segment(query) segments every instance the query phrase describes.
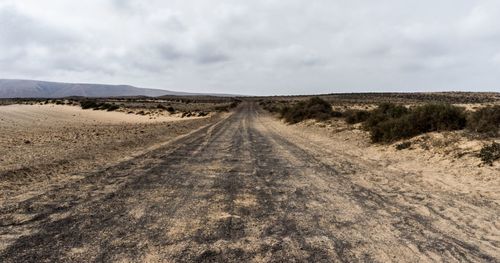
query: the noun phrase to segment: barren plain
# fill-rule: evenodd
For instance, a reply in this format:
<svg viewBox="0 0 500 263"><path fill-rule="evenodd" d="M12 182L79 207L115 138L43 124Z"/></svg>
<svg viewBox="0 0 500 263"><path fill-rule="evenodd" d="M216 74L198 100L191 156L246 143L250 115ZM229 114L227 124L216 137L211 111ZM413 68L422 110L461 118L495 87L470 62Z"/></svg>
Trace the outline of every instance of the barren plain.
<svg viewBox="0 0 500 263"><path fill-rule="evenodd" d="M418 149L397 151L386 145L371 145L365 133L339 122L318 123L313 121L289 126L262 109L255 101L247 100L229 113L213 113L206 117L184 118L173 116L148 117L109 112L82 110L75 107L47 105L17 105L0 107L0 262L403 262L498 262L500 257L500 168L497 161L491 166L483 165L472 155L455 156L456 147L463 147L463 153L477 148L478 141L469 143L456 139L453 150L445 152ZM413 139L435 142L453 133L431 134L430 139L421 137Z"/></svg>

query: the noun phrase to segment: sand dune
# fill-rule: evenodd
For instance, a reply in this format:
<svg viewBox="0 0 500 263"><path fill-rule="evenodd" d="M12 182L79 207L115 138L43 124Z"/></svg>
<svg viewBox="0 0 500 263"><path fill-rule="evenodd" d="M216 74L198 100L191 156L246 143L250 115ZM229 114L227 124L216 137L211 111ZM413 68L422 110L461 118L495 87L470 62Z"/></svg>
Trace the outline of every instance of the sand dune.
<svg viewBox="0 0 500 263"><path fill-rule="evenodd" d="M88 110L83 110L79 107L62 105L20 105L17 104L0 107L0 125L5 126L13 125L28 126L36 125L47 126L57 124L70 124L74 123L85 124L114 124L153 123L180 120L180 117L163 115L154 117L134 114L129 114L122 112L115 112Z"/></svg>

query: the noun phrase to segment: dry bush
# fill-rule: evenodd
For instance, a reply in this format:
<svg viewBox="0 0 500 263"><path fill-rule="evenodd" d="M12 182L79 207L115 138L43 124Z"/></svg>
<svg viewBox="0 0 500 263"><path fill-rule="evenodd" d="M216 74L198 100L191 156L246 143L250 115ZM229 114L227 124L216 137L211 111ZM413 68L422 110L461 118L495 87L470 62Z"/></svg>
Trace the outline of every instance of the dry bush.
<svg viewBox="0 0 500 263"><path fill-rule="evenodd" d="M345 121L349 124L353 124L360 123L365 121L370 117L370 113L369 111L359 110L348 110L343 113L343 117L345 117Z"/></svg>
<svg viewBox="0 0 500 263"><path fill-rule="evenodd" d="M286 122L291 123L297 123L307 119L315 119L319 121L323 121L331 118L333 113L331 105L327 101L323 100L318 97L314 97L306 101L301 101L290 107L283 107L281 110L281 114L282 118L284 118Z"/></svg>
<svg viewBox="0 0 500 263"><path fill-rule="evenodd" d="M120 108L120 106L113 103L107 103L97 102L94 100L85 100L79 103L82 109L86 109L103 110L112 111L116 110Z"/></svg>
<svg viewBox="0 0 500 263"><path fill-rule="evenodd" d="M494 141L491 145L487 145L483 147L480 151L479 156L483 162L484 164L493 165L493 162L499 159L500 159L500 144L495 142Z"/></svg>
<svg viewBox="0 0 500 263"><path fill-rule="evenodd" d="M435 131L459 130L464 128L466 124L466 116L463 109L458 107L447 104L428 104L409 109L405 107L391 104L383 104L378 109L374 110L365 123L365 127L370 133L373 142L390 142L411 137L428 132Z"/></svg>
<svg viewBox="0 0 500 263"><path fill-rule="evenodd" d="M500 129L500 105L491 106L480 109L475 112L471 113L467 121L467 128L472 131L484 134L490 136L498 136Z"/></svg>

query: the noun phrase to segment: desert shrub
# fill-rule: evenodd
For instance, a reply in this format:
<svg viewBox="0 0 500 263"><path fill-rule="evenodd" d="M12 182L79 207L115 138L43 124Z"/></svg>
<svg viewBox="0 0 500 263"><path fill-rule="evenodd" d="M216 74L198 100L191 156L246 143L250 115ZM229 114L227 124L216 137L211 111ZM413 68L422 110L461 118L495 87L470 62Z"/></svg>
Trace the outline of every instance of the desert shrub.
<svg viewBox="0 0 500 263"><path fill-rule="evenodd" d="M158 104L157 107L159 109L166 109L164 105L160 104Z"/></svg>
<svg viewBox="0 0 500 263"><path fill-rule="evenodd" d="M288 115L291 110L291 106L286 104L280 107L276 107L275 105L274 109L275 107L275 112L278 112L279 113L281 118L284 118L284 116Z"/></svg>
<svg viewBox="0 0 500 263"><path fill-rule="evenodd" d="M479 156L483 162L484 164L493 165L493 162L499 159L500 157L500 145L499 143L493 142L491 145L487 145L483 147L480 151Z"/></svg>
<svg viewBox="0 0 500 263"><path fill-rule="evenodd" d="M183 112L181 117L183 118L186 117L190 117L194 115L190 112Z"/></svg>
<svg viewBox="0 0 500 263"><path fill-rule="evenodd" d="M283 113L287 111L289 107L288 105L284 105L271 103L271 104L266 105L265 109L271 112L276 113L276 112L281 114L279 115L283 115Z"/></svg>
<svg viewBox="0 0 500 263"><path fill-rule="evenodd" d="M326 120L332 116L332 110L331 105L327 102L318 97L314 97L306 101L301 101L290 107L286 106L282 108L281 112L281 116L289 123L297 123L306 119L315 119L319 121Z"/></svg>
<svg viewBox="0 0 500 263"><path fill-rule="evenodd" d="M214 107L215 111L220 112L229 112L229 110L238 106L241 101L242 100L236 100L227 105L221 105Z"/></svg>
<svg viewBox="0 0 500 263"><path fill-rule="evenodd" d="M371 111L364 124L365 128L369 129L376 126L381 123L390 119L399 118L408 113L409 109L403 106L390 103L383 103L378 106L375 110Z"/></svg>
<svg viewBox="0 0 500 263"><path fill-rule="evenodd" d="M107 111L114 111L120 108L119 106L115 104L111 104L107 109Z"/></svg>
<svg viewBox="0 0 500 263"><path fill-rule="evenodd" d="M84 109L97 108L98 106L98 105L95 101L91 100L85 100L80 103L82 109Z"/></svg>
<svg viewBox="0 0 500 263"><path fill-rule="evenodd" d="M338 118L344 117L344 113L343 113L339 111L332 111L331 116L331 117Z"/></svg>
<svg viewBox="0 0 500 263"><path fill-rule="evenodd" d="M497 136L500 130L500 105L491 106L480 109L470 114L467 123L467 128L472 131L485 134L491 136Z"/></svg>
<svg viewBox="0 0 500 263"><path fill-rule="evenodd" d="M167 111L172 114L175 113L175 109L171 106L170 106L166 108Z"/></svg>
<svg viewBox="0 0 500 263"><path fill-rule="evenodd" d="M235 100L237 101L233 101L229 106L230 108L234 108L238 106L241 101L239 100Z"/></svg>
<svg viewBox="0 0 500 263"><path fill-rule="evenodd" d="M281 113L282 109L283 108L277 105L271 104L272 105L268 105L264 108L270 112L274 113L277 112Z"/></svg>
<svg viewBox="0 0 500 263"><path fill-rule="evenodd" d="M108 110L112 105L113 104L104 103L100 103L99 102L98 107L94 108L94 110Z"/></svg>
<svg viewBox="0 0 500 263"><path fill-rule="evenodd" d="M216 106L215 109L217 112L228 112L229 110L229 106L225 105L219 105L221 106Z"/></svg>
<svg viewBox="0 0 500 263"><path fill-rule="evenodd" d="M396 145L395 147L397 150L401 150L410 148L412 144L410 141L407 141Z"/></svg>
<svg viewBox="0 0 500 263"><path fill-rule="evenodd" d="M466 117L463 109L458 107L447 104L429 104L409 109L405 108L407 107L386 104L385 103L371 113L365 124L365 128L370 131L372 142L390 142L401 139L408 138L431 131L459 130L464 128L466 124Z"/></svg>
<svg viewBox="0 0 500 263"><path fill-rule="evenodd" d="M370 133L372 142L391 142L400 139L405 138L409 138L418 134L418 133L413 130L412 122L409 115L405 115L401 117L384 120L374 125L369 128Z"/></svg>
<svg viewBox="0 0 500 263"><path fill-rule="evenodd" d="M410 114L412 118L413 124L416 130L420 132L436 131L453 130L459 130L465 128L466 124L466 115L463 109L459 107L453 106L449 104L429 104L420 106L413 109Z"/></svg>
<svg viewBox="0 0 500 263"><path fill-rule="evenodd" d="M101 110L113 111L119 109L120 107L119 105L108 103L99 103L93 100L85 100L79 103L82 109L86 109Z"/></svg>
<svg viewBox="0 0 500 263"><path fill-rule="evenodd" d="M345 112L344 113L345 121L350 124L354 124L359 123L366 121L369 117L370 116L370 112L362 110L349 110Z"/></svg>
<svg viewBox="0 0 500 263"><path fill-rule="evenodd" d="M289 108L289 106L290 102L284 101L274 101L268 100L270 101L261 101L259 104L262 108L272 113L279 113L280 117L281 117L285 114L282 114L288 110L283 108Z"/></svg>

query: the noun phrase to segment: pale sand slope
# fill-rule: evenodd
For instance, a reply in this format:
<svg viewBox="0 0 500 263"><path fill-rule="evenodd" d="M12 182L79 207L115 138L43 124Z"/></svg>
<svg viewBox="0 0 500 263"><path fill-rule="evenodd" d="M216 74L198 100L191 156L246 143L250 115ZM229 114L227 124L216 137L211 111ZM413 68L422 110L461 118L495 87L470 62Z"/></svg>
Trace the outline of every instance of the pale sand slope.
<svg viewBox="0 0 500 263"><path fill-rule="evenodd" d="M178 120L181 118L174 116L155 116L154 118L147 116L132 114L128 114L121 112L112 112L96 110L83 110L79 107L74 106L58 105L48 104L50 105L9 105L0 107L0 126L10 125L13 126L49 126L55 123L60 124L70 124L74 123L83 124L122 124L129 123L133 124L142 123L152 123Z"/></svg>
<svg viewBox="0 0 500 263"><path fill-rule="evenodd" d="M151 117L125 113L88 110L84 110L74 106L50 105L10 105L0 107L0 203L28 198L41 191L45 191L47 187L78 178L80 174L90 170L100 169L136 155L167 142L175 138L214 121L220 115L203 118L182 118L171 116L159 116Z"/></svg>

